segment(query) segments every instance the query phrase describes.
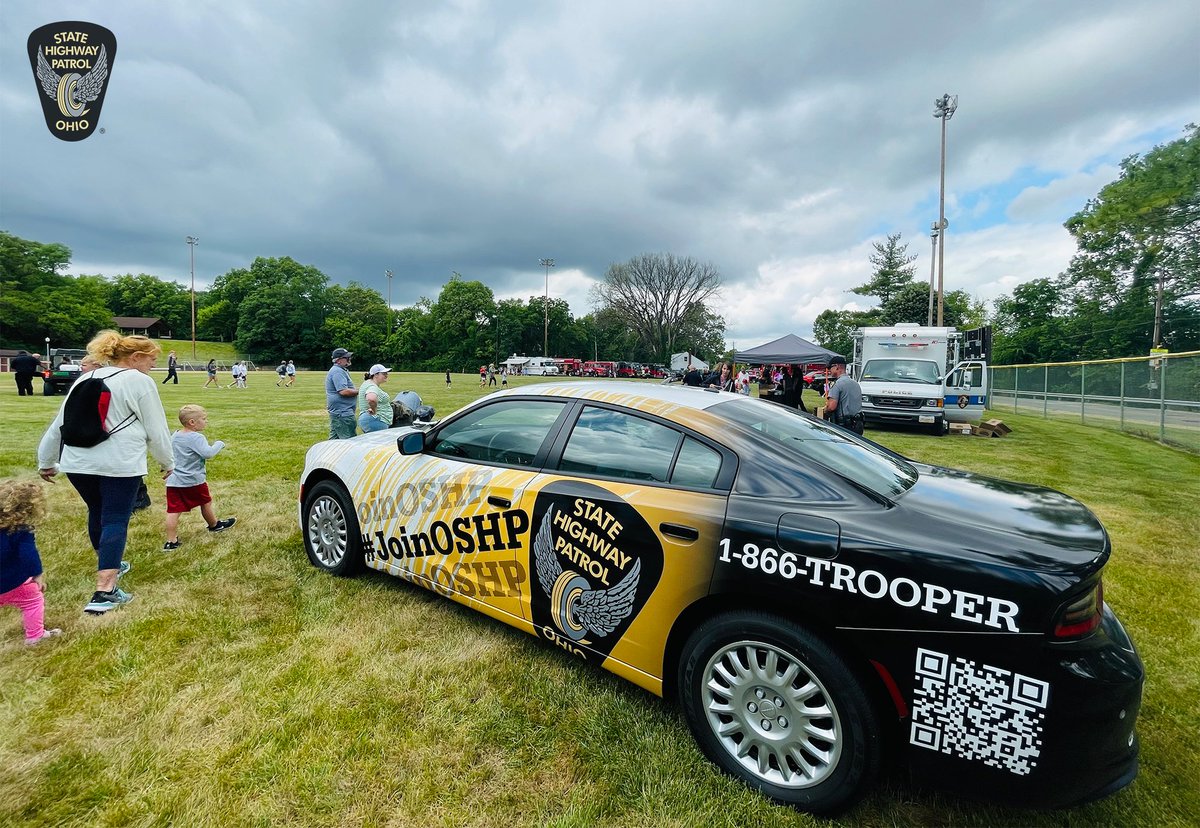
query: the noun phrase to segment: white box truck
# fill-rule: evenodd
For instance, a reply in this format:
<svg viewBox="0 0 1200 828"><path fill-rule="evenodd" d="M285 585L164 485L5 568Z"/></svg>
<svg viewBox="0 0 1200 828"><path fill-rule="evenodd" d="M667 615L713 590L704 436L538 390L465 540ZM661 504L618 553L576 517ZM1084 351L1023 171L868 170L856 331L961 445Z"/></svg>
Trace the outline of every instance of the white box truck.
<svg viewBox="0 0 1200 828"><path fill-rule="evenodd" d="M531 357L525 365L525 374L534 376L541 375L545 376L552 375L557 375L561 372L553 359L544 357Z"/></svg>
<svg viewBox="0 0 1200 828"><path fill-rule="evenodd" d="M922 426L939 435L944 433L949 422L970 422L979 420L987 403L987 364L980 359L958 360L963 335L952 327L924 327L911 322L892 326L859 328L854 334L854 355L852 373L862 387L864 416L867 423L898 423Z"/></svg>

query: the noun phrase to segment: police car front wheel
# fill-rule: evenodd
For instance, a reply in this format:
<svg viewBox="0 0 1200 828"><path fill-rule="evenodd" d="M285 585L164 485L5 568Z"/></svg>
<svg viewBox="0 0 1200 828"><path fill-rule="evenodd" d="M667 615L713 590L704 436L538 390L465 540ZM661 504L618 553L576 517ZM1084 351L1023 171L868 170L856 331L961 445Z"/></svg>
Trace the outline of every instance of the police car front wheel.
<svg viewBox="0 0 1200 828"><path fill-rule="evenodd" d="M307 554L313 565L334 575L345 576L355 574L363 568L359 524L350 496L339 482L325 480L317 483L307 495L304 502L304 539Z"/></svg>
<svg viewBox="0 0 1200 828"><path fill-rule="evenodd" d="M855 675L826 643L804 628L784 618L757 612L736 612L713 618L695 631L686 643L680 665L679 696L686 719L703 752L717 765L773 799L813 813L828 813L846 808L874 781L880 762L880 730L872 707Z"/></svg>

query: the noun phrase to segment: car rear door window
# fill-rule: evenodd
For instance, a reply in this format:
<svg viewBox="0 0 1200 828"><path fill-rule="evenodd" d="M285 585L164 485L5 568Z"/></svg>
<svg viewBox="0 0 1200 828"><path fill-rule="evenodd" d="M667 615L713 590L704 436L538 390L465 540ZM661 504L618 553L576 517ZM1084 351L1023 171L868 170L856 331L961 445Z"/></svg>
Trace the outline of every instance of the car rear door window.
<svg viewBox="0 0 1200 828"><path fill-rule="evenodd" d="M564 409L566 402L539 400L509 400L479 407L448 424L437 432L433 449L433 453L480 462L519 466L531 466L547 436Z"/></svg>

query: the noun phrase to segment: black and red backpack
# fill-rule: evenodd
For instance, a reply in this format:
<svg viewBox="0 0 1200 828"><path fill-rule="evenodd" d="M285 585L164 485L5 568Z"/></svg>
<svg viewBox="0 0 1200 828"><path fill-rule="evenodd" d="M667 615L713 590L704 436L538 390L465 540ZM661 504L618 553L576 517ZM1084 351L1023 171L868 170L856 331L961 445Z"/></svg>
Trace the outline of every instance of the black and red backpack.
<svg viewBox="0 0 1200 828"><path fill-rule="evenodd" d="M107 440L110 436L131 424L137 417L132 413L110 431L105 427L113 393L103 378L94 376L94 372L76 381L70 390L63 407L63 420L60 431L64 445L76 447L92 447ZM107 376L113 376L127 369L121 369Z"/></svg>

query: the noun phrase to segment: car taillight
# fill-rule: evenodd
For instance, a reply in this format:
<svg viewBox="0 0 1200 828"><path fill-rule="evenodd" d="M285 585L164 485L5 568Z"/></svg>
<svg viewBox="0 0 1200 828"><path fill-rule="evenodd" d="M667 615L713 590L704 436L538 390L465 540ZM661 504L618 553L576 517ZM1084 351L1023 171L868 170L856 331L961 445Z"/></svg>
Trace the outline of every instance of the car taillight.
<svg viewBox="0 0 1200 828"><path fill-rule="evenodd" d="M1099 626L1103 611L1103 590L1102 581L1098 580L1093 588L1085 594L1063 607L1058 616L1053 633L1054 638L1061 639L1079 638L1088 634Z"/></svg>

